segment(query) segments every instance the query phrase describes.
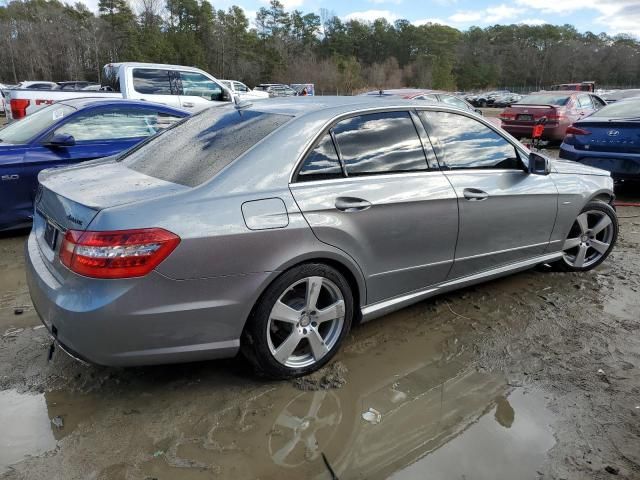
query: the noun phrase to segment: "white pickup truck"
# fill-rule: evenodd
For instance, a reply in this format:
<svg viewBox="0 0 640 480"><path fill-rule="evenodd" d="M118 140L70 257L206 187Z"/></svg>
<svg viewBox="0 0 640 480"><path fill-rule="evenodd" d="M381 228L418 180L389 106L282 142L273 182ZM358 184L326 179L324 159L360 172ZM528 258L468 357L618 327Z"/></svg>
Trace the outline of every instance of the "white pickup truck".
<svg viewBox="0 0 640 480"><path fill-rule="evenodd" d="M21 119L50 104L66 99L82 97L109 97L145 100L168 105L195 112L206 108L214 103L227 102L233 100L233 94L226 86L205 71L192 67L160 64L125 62L104 65L103 91L95 91L10 89L5 91L8 121Z"/></svg>
<svg viewBox="0 0 640 480"><path fill-rule="evenodd" d="M255 100L266 99L271 98L267 92L257 90L253 90L243 83L235 80L229 80L219 79L219 82L225 86L231 91L234 96L238 96L242 100Z"/></svg>

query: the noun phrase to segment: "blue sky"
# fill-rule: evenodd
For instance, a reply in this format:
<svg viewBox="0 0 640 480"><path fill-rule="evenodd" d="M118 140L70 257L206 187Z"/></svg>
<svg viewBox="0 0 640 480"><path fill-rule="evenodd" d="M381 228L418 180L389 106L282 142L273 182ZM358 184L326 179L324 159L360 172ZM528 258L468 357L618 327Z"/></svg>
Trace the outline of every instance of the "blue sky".
<svg viewBox="0 0 640 480"><path fill-rule="evenodd" d="M352 1L336 0L281 0L288 10L298 9L306 13L311 12L319 13L321 8L325 8L344 19L357 18L368 20L383 17L391 21L401 18L405 18L417 24L431 22L450 25L459 29L466 29L473 25L484 27L489 25L519 23L537 24L548 23L561 25L567 23L573 25L580 31L604 32L610 34L627 33L640 37L640 0L476 0L356 0ZM216 9L227 8L233 4L241 6L252 19L259 8L268 4L268 0L210 0ZM82 0L94 10L98 0ZM135 10L137 0L129 0Z"/></svg>

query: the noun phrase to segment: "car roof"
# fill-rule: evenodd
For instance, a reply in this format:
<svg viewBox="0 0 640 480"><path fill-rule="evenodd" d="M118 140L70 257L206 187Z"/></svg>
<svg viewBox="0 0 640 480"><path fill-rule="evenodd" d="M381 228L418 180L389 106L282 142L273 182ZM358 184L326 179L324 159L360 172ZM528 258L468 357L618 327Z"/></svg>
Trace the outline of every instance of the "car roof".
<svg viewBox="0 0 640 480"><path fill-rule="evenodd" d="M400 96L417 95L422 94L449 93L444 91L429 89L405 88L400 88L396 89L390 89L374 90L361 94L361 96L380 96L378 92L382 91L382 96L391 96L395 95Z"/></svg>
<svg viewBox="0 0 640 480"><path fill-rule="evenodd" d="M399 108L408 108L426 105L422 102L395 97L387 98L383 97L365 96L306 96L301 97L278 97L257 101L244 108L254 111L286 115L298 117L314 114L320 114L325 110L327 118L357 110L398 107Z"/></svg>
<svg viewBox="0 0 640 480"><path fill-rule="evenodd" d="M81 97L68 99L56 102L79 109L91 106L108 106L112 105L121 106L127 106L152 107L188 114L190 113L181 109L161 104L145 101L126 99L94 97Z"/></svg>

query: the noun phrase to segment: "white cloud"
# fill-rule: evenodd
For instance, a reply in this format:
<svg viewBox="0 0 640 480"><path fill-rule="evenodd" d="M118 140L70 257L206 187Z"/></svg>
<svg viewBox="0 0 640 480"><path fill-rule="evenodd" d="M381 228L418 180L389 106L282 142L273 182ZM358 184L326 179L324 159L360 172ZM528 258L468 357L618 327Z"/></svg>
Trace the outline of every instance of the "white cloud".
<svg viewBox="0 0 640 480"><path fill-rule="evenodd" d="M466 23L477 22L481 20L484 15L484 11L459 11L449 17L449 21L456 23Z"/></svg>
<svg viewBox="0 0 640 480"><path fill-rule="evenodd" d="M298 8L302 6L304 2L304 0L280 0L283 5L284 5L286 11L287 10L292 10ZM270 0L260 0L260 3L267 5L270 3Z"/></svg>
<svg viewBox="0 0 640 480"><path fill-rule="evenodd" d="M402 3L404 1L402 0L366 0L370 3L379 5L380 4L393 4L398 5Z"/></svg>
<svg viewBox="0 0 640 480"><path fill-rule="evenodd" d="M522 14L523 9L503 4L491 6L481 10L475 10L459 11L448 17L448 20L453 23L460 24L468 24L472 23L481 24L494 24L502 22L502 21L512 19Z"/></svg>
<svg viewBox="0 0 640 480"><path fill-rule="evenodd" d="M398 15L388 10L377 10L373 9L375 10L370 10L350 13L344 16L343 20L347 21L354 20L360 20L372 22L380 18L383 18L390 22L394 22L394 21L399 19Z"/></svg>
<svg viewBox="0 0 640 480"><path fill-rule="evenodd" d="M594 23L603 26L603 30L611 34L624 33L640 36L640 2L636 0L516 0L516 4L542 13L566 16L574 12L581 12L587 10L595 11L600 14L594 19Z"/></svg>
<svg viewBox="0 0 640 480"><path fill-rule="evenodd" d="M538 18L526 18L528 19L523 19L518 21L517 23L520 24L535 26L540 25L546 24L550 23L545 20Z"/></svg>
<svg viewBox="0 0 640 480"><path fill-rule="evenodd" d="M521 14L522 9L509 6L502 4L501 5L489 7L486 10L486 16L485 20L489 23L497 23L503 20L511 19Z"/></svg>
<svg viewBox="0 0 640 480"><path fill-rule="evenodd" d="M447 25L448 27L451 23L447 21L440 18L426 18L424 19L420 19L413 22L414 25L418 26L425 25L429 23L434 24Z"/></svg>

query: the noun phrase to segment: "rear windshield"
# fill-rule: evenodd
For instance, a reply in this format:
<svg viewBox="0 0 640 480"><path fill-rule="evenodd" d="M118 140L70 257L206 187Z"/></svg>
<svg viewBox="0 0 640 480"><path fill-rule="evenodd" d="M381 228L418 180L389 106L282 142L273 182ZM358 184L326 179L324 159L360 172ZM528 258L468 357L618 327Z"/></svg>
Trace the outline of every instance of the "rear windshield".
<svg viewBox="0 0 640 480"><path fill-rule="evenodd" d="M135 171L163 180L191 187L199 185L210 179L227 165L292 118L286 115L272 114L249 110L238 110L232 107L214 107L205 110L183 122L177 124L121 157L119 161Z"/></svg>
<svg viewBox="0 0 640 480"><path fill-rule="evenodd" d="M596 117L615 118L622 119L631 118L635 119L640 118L640 99L635 99L633 100L628 100L622 101L606 106L592 114L591 117Z"/></svg>
<svg viewBox="0 0 640 480"><path fill-rule="evenodd" d="M537 105L544 105L563 106L567 104L570 97L566 95L542 94L532 94L524 97L516 103L518 104Z"/></svg>

